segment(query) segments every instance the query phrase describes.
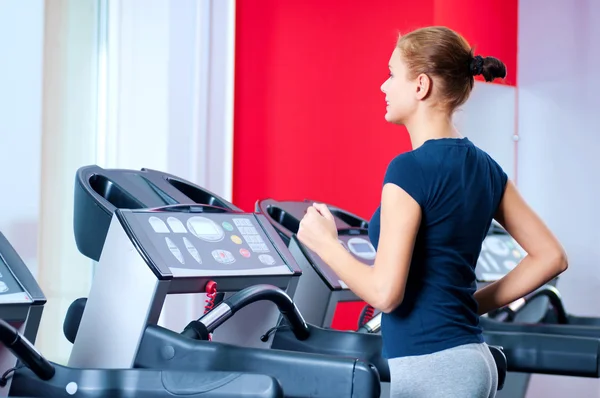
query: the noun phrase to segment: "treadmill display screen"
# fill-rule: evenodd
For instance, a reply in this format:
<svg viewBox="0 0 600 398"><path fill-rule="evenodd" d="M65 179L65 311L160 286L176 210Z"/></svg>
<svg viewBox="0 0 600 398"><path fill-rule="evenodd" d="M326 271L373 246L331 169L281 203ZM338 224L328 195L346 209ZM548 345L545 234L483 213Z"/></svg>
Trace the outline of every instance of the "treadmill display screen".
<svg viewBox="0 0 600 398"><path fill-rule="evenodd" d="M1 255L0 256L0 304L23 303L28 303L32 301L28 294L24 290L19 283L14 277Z"/></svg>
<svg viewBox="0 0 600 398"><path fill-rule="evenodd" d="M366 235L357 236L341 234L337 237L344 248L358 260L367 265L372 266L374 263L376 252L372 244L367 239ZM329 286L333 290L349 290L348 286L344 283L330 267L317 255L309 249L305 248L305 254L317 272L321 277Z"/></svg>
<svg viewBox="0 0 600 398"><path fill-rule="evenodd" d="M215 226L211 223L203 222L199 222L190 218L189 224L195 235L216 235L220 233Z"/></svg>
<svg viewBox="0 0 600 398"><path fill-rule="evenodd" d="M131 214L145 233L160 256L152 260L164 263L176 277L202 277L258 275L291 275L292 271L283 259L253 214L227 213L187 213L136 211Z"/></svg>
<svg viewBox="0 0 600 398"><path fill-rule="evenodd" d="M475 270L478 282L492 282L500 279L517 266L518 263L524 258L526 253L524 251L509 234L490 234L484 239Z"/></svg>
<svg viewBox="0 0 600 398"><path fill-rule="evenodd" d="M363 243L359 243L357 244L353 244L353 248L356 252L361 253L370 253L374 250L372 248L369 244Z"/></svg>

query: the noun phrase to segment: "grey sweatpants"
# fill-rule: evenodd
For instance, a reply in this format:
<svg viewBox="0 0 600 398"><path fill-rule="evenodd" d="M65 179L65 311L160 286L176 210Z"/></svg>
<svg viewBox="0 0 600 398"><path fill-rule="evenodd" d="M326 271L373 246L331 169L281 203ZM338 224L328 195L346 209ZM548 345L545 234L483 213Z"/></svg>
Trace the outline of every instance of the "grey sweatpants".
<svg viewBox="0 0 600 398"><path fill-rule="evenodd" d="M494 359L487 345L488 344L467 344L427 355L393 358L388 361L391 375L390 390L390 398L495 398L498 381L497 370Z"/></svg>

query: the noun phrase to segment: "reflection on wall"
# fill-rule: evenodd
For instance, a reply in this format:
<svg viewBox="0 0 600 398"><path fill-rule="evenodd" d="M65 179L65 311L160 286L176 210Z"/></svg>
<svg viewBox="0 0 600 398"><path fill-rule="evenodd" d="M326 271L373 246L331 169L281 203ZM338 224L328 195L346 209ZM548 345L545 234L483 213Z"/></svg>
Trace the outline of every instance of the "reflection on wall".
<svg viewBox="0 0 600 398"><path fill-rule="evenodd" d="M568 311L578 315L600 316L600 276L598 269L600 254L600 219L597 199L600 194L597 171L600 166L598 147L600 143L598 101L600 82L597 69L600 62L600 26L597 22L600 17L600 3L596 0L561 1L552 2L552 7L546 0L521 0L519 12L519 129L521 138L519 146L519 187L524 197L539 214L558 237L568 253L570 266L557 283ZM558 398L567 396L580 397L600 397L600 381L593 379L533 375L528 397Z"/></svg>
<svg viewBox="0 0 600 398"><path fill-rule="evenodd" d="M0 46L3 52L0 68L0 146L0 186L2 190L0 197L0 231L9 239L25 262L36 275L37 272L37 239L40 192L40 162L42 102L42 69L44 18L44 0L28 0L25 7L22 0L2 0L0 4Z"/></svg>
<svg viewBox="0 0 600 398"><path fill-rule="evenodd" d="M467 137L478 146L485 151L500 164L511 179L516 179L515 158L515 144L514 137L516 133L516 87L506 85L478 82L477 81L469 99L455 115L455 124L462 134Z"/></svg>

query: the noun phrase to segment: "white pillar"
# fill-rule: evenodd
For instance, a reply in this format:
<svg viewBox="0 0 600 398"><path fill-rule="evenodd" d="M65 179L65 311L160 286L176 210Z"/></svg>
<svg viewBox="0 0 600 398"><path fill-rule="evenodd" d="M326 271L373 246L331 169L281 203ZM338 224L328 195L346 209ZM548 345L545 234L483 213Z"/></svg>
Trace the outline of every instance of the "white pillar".
<svg viewBox="0 0 600 398"><path fill-rule="evenodd" d="M0 67L0 180L3 189L0 198L0 231L7 238L35 276L37 272L37 240L40 193L41 149L42 87L44 15L44 0L29 0L24 8L22 0L0 0L0 48L2 48L2 59Z"/></svg>
<svg viewBox="0 0 600 398"><path fill-rule="evenodd" d="M101 58L100 77L106 72L106 85L101 89L100 114L105 114L98 136L98 164L105 168L151 168L175 174L209 189L227 199L231 199L232 161L235 0L110 0L108 9L106 57ZM178 331L199 314L204 302L203 296L169 296L160 320L161 324Z"/></svg>
<svg viewBox="0 0 600 398"><path fill-rule="evenodd" d="M47 0L45 13L42 132L39 249L39 263L38 280L48 300L43 315L37 344L43 354L50 359L60 363L66 363L71 346L63 336L62 327L67 308L74 299L87 295L90 286L91 262L77 251L73 235L73 193L75 173L80 166L95 162L96 118L96 45L97 19L96 0Z"/></svg>

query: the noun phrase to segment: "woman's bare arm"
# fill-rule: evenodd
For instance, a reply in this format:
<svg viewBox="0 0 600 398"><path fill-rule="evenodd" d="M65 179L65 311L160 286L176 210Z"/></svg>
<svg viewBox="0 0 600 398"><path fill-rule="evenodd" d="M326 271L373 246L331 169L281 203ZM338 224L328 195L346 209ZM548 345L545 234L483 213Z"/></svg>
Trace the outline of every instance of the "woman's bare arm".
<svg viewBox="0 0 600 398"><path fill-rule="evenodd" d="M519 193L514 184L508 180L504 195L495 218L527 253L526 257L511 271L501 279L477 291L475 297L479 305L479 314L484 314L490 311L504 306L532 292L565 271L568 267L567 256L561 244L535 212L528 205Z"/></svg>

